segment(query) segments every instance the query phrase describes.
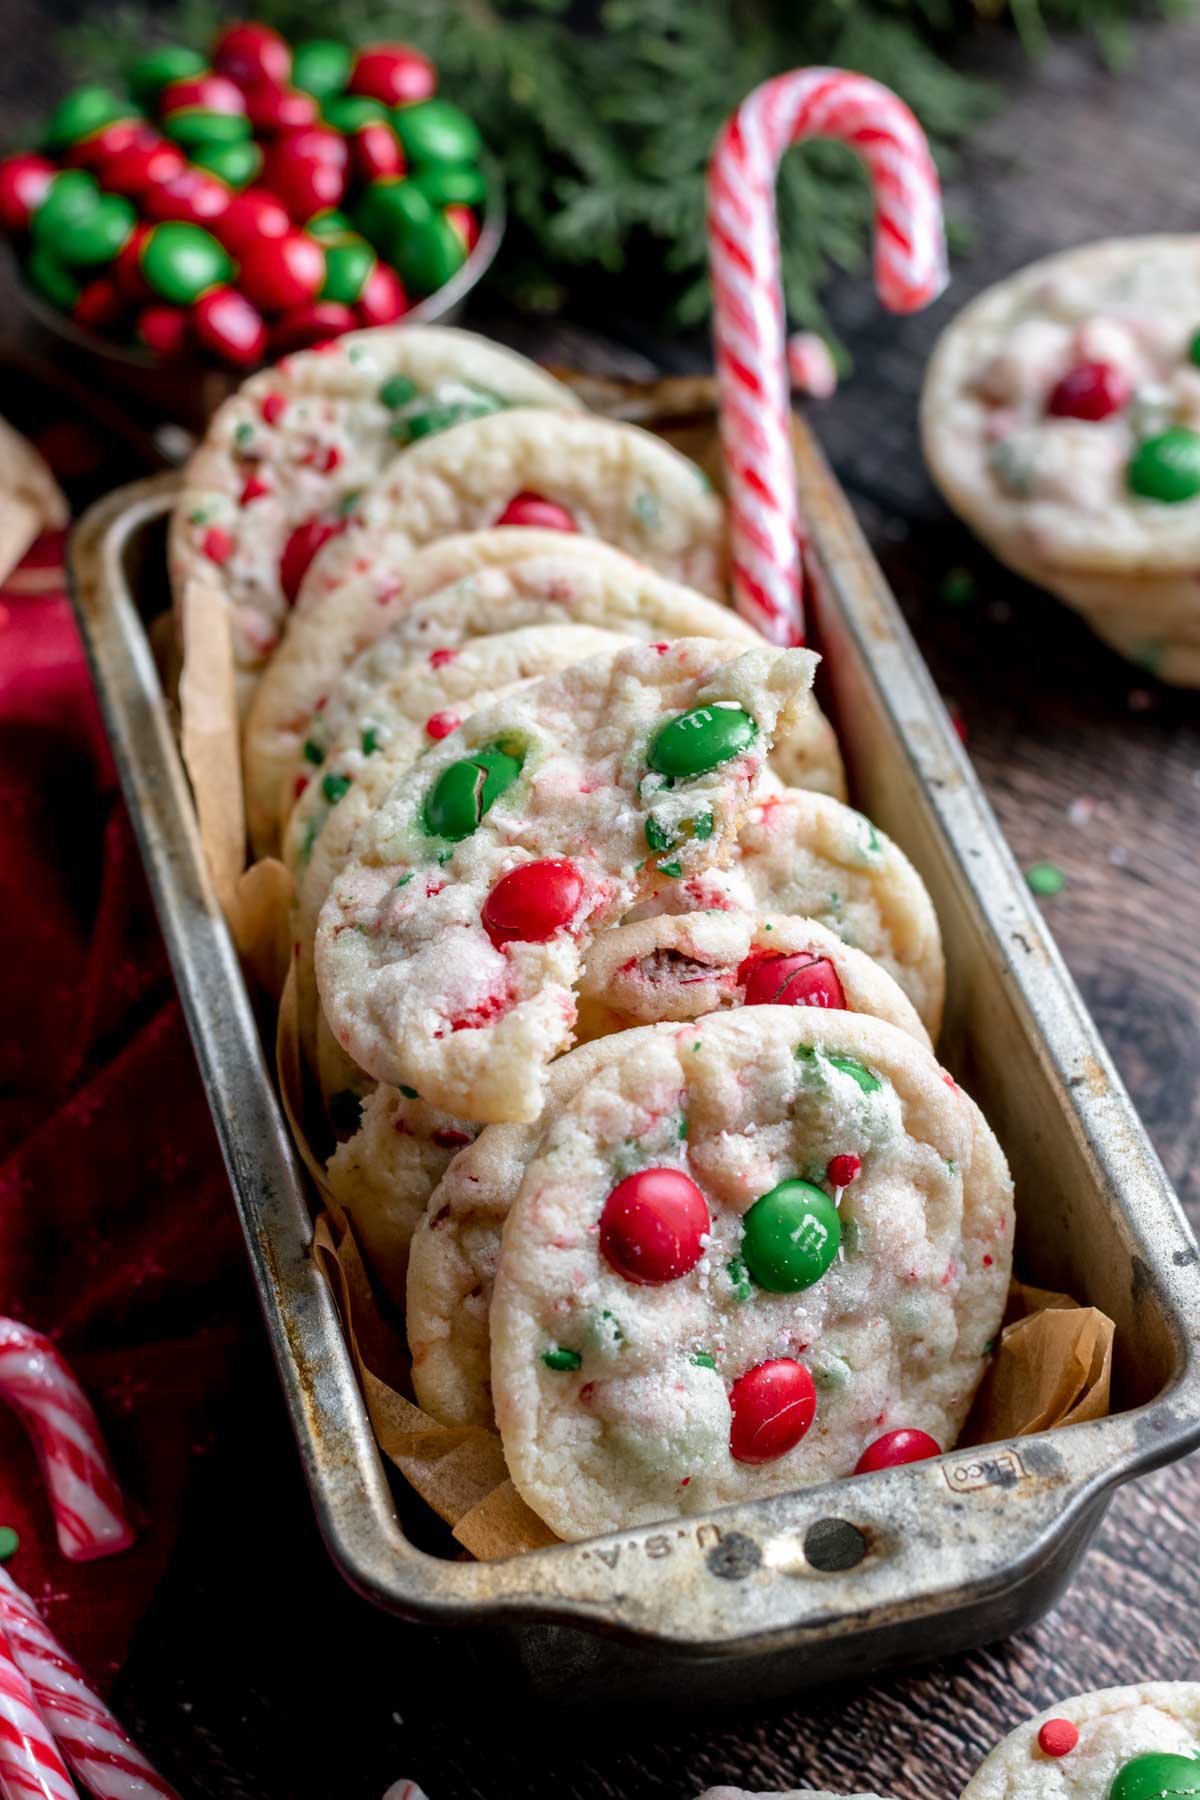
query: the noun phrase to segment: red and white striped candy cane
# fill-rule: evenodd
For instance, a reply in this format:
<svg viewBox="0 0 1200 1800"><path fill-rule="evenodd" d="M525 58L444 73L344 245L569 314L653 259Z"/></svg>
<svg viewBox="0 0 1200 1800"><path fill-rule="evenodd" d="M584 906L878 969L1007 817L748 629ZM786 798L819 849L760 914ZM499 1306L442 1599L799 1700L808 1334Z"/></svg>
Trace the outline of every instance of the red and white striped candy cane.
<svg viewBox="0 0 1200 1800"><path fill-rule="evenodd" d="M78 1800L78 1796L36 1702L30 1686L3 1631L0 1631L0 1797L4 1800Z"/></svg>
<svg viewBox="0 0 1200 1800"><path fill-rule="evenodd" d="M117 1719L109 1711L85 1673L47 1627L33 1603L4 1568L0 1567L0 1625L21 1671L30 1684L35 1701L75 1776L99 1800L180 1800L175 1790L159 1775Z"/></svg>
<svg viewBox="0 0 1200 1800"><path fill-rule="evenodd" d="M947 277L939 182L924 134L910 110L891 90L863 76L836 69L812 68L781 74L752 91L720 132L709 166L708 229L723 448L729 498L734 587L738 609L775 643L804 642L801 554L805 534L797 505L791 447L785 328L774 190L779 161L789 145L813 137L836 138L857 150L868 167L875 198L875 281L884 305L900 313L921 308L941 290Z"/></svg>
<svg viewBox="0 0 1200 1800"><path fill-rule="evenodd" d="M69 1560L85 1561L113 1554L131 1545L134 1535L125 1512L122 1497L93 1409L66 1362L49 1339L21 1322L0 1317L0 1398L16 1412L32 1438L50 1496L60 1550Z"/></svg>

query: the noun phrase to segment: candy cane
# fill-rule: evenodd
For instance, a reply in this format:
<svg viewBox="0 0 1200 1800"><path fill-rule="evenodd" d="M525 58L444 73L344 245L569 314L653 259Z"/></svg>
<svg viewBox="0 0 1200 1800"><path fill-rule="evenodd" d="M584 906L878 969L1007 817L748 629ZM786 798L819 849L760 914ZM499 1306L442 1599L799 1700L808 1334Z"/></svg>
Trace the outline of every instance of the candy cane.
<svg viewBox="0 0 1200 1800"><path fill-rule="evenodd" d="M789 145L805 138L833 137L856 148L868 167L875 199L875 280L883 304L896 313L916 310L937 295L946 280L944 238L938 180L926 139L910 110L887 88L865 77L834 69L800 69L769 80L751 92L720 132L709 166L708 229L723 450L728 484L734 588L738 609L776 643L804 642L801 558L803 527L798 511L791 451L784 304L781 288L774 188L779 161Z"/></svg>
<svg viewBox="0 0 1200 1800"><path fill-rule="evenodd" d="M19 1667L31 1687L33 1697L77 1779L99 1800L180 1800L175 1790L159 1775L117 1719L111 1714L78 1664L51 1633L30 1599L6 1571L0 1566L0 1626Z"/></svg>
<svg viewBox="0 0 1200 1800"><path fill-rule="evenodd" d="M20 1322L0 1317L0 1396L19 1417L33 1440L53 1507L59 1546L64 1556L75 1561L93 1560L125 1549L134 1541L120 1492L93 1409L62 1356L46 1337Z"/></svg>
<svg viewBox="0 0 1200 1800"><path fill-rule="evenodd" d="M4 1800L78 1800L78 1796L38 1707L28 1682L4 1633L0 1630L0 1797Z"/></svg>

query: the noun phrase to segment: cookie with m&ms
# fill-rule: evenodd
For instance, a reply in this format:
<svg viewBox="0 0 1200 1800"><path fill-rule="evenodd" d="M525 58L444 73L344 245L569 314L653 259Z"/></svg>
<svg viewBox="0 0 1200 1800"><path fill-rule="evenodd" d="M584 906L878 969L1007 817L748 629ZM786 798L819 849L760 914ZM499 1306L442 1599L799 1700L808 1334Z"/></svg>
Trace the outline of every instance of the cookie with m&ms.
<svg viewBox="0 0 1200 1800"><path fill-rule="evenodd" d="M410 445L364 491L344 533L321 549L306 577L297 603L305 608L371 562L401 564L417 545L459 531L482 530L501 525L546 527L553 520L562 531L607 541L662 574L716 598L725 592L726 540L724 507L700 468L661 439L630 424L527 406L475 419Z"/></svg>
<svg viewBox="0 0 1200 1800"><path fill-rule="evenodd" d="M692 912L709 908L786 913L815 920L849 945L866 953L896 981L913 1005L934 1040L940 1027L945 984L945 967L938 920L923 881L899 847L861 813L823 793L781 788L769 771L739 830L738 860L728 870L688 879L639 903L629 914L630 921L666 911Z"/></svg>
<svg viewBox="0 0 1200 1800"><path fill-rule="evenodd" d="M516 353L458 329L405 325L348 334L323 348L297 352L247 380L217 411L185 472L170 527L169 556L173 591L178 598L193 576L220 590L230 606L240 694L244 705L275 646L309 564L322 545L345 530L357 496L412 437L413 408L423 408L431 432L462 418L513 406L574 410L579 405L569 390Z"/></svg>
<svg viewBox="0 0 1200 1800"><path fill-rule="evenodd" d="M683 636L720 638L748 646L762 642L760 635L729 608L654 572L600 541L548 530L502 528L454 535L430 543L401 562L378 560L315 605L290 616L282 641L255 694L245 731L247 803L252 839L263 853L277 846L279 826L291 804L290 787L302 769L305 742L324 726L332 692L373 646L387 638L398 656L442 658L468 638L544 623L586 623L650 641ZM831 782L841 779L836 744L826 756Z"/></svg>
<svg viewBox="0 0 1200 1800"><path fill-rule="evenodd" d="M664 1020L684 1020L733 1006L771 1004L869 1013L901 1028L929 1048L929 1036L911 1002L886 970L816 921L784 914L705 910L693 913L669 913L614 927L598 936L590 950L580 988L580 1038Z"/></svg>
<svg viewBox="0 0 1200 1800"><path fill-rule="evenodd" d="M457 656L442 660L419 659L398 669L386 682L361 680L344 699L336 688L320 718L327 729L306 739L304 770L285 838L284 859L294 878L291 924L301 1046L326 1100L345 1090L364 1092L371 1085L323 1023L315 986L314 941L319 913L335 877L345 863L359 825L422 754L448 736L482 702L494 703L524 683L566 668L587 657L618 649L626 638L586 625L559 624L531 627L468 642ZM490 795L504 766L492 757Z"/></svg>
<svg viewBox="0 0 1200 1800"><path fill-rule="evenodd" d="M960 1800L1108 1800L1194 1800L1200 1793L1200 1683L1167 1681L1108 1688L1065 1699L1017 1727L994 1748L967 1783Z"/></svg>
<svg viewBox="0 0 1200 1800"><path fill-rule="evenodd" d="M546 1130L506 1220L490 1313L492 1391L508 1469L523 1499L563 1538L574 1539L848 1476L880 1433L905 1427L950 1448L964 1420L1003 1312L1012 1261L1012 1185L1003 1153L976 1107L914 1038L876 1019L830 1010L772 1005L741 1008L661 1032L595 1074ZM828 1174L836 1158L857 1159L853 1181L839 1186Z"/></svg>
<svg viewBox="0 0 1200 1800"><path fill-rule="evenodd" d="M486 1122L528 1120L540 1111L546 1064L572 1041L577 974L593 936L641 895L727 862L781 718L806 703L816 659L809 653L684 638L592 658L475 713L455 734L431 747L364 823L323 907L315 940L320 1001L334 1033L353 1059L379 1080L414 1086L436 1107Z"/></svg>

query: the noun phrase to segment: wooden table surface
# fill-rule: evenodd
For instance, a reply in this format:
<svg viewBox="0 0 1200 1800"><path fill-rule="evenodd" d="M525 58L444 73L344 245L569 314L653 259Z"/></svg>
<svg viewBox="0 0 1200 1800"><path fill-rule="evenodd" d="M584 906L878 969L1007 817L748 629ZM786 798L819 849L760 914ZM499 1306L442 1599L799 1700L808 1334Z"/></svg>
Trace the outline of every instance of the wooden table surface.
<svg viewBox="0 0 1200 1800"><path fill-rule="evenodd" d="M267 1355L256 1338L235 1419L199 1465L182 1545L120 1681L116 1701L186 1794L237 1800L376 1800L400 1774L419 1780L433 1799L685 1800L716 1780L763 1788L799 1785L948 1800L999 1736L1037 1708L1082 1689L1145 1678L1200 1678L1195 1613L1200 1591L1193 1531L1200 1514L1200 1462L1174 1466L1119 1494L1064 1603L1038 1626L1001 1645L888 1679L716 1715L547 1712L498 1699L494 1684L464 1650L376 1614L340 1584L314 1531ZM957 260L952 292L928 314L899 323L881 316L866 281L845 283L834 298L837 324L856 355L857 374L811 415L876 547L943 691L962 709L972 756L1019 860L1056 862L1068 879L1045 913L1195 1224L1200 1214L1200 904L1196 896L1200 779L1198 698L1161 688L1102 648L1069 612L1004 573L947 515L921 469L914 410L924 359L941 325L976 290L1041 253L1101 235L1197 227L1195 83L1200 27L1146 28L1134 71L1115 82L1084 47L1059 48L1037 68L1001 46L1010 102L985 128L949 188L950 205L973 229L973 248ZM623 333L537 329L481 314L478 323L532 350L635 373L652 361L688 369L696 358ZM948 574L972 576L967 605L942 599Z"/></svg>

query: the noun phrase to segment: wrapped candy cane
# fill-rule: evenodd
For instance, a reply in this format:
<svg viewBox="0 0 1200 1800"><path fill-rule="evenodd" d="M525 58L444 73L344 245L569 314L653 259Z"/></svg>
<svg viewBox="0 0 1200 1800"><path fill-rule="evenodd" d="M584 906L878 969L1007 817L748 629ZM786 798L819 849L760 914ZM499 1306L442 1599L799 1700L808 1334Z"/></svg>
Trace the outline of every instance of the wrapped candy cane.
<svg viewBox="0 0 1200 1800"><path fill-rule="evenodd" d="M33 1603L7 1572L0 1566L0 1629L32 1691L33 1698L76 1777L99 1800L180 1800L175 1790L159 1775L117 1719L110 1712L83 1671L47 1627Z"/></svg>
<svg viewBox="0 0 1200 1800"><path fill-rule="evenodd" d="M776 643L804 642L801 554L804 535L797 505L791 452L787 362L774 189L779 160L789 145L806 138L833 137L856 148L868 167L875 198L875 281L883 304L897 313L918 309L938 294L947 278L939 182L923 132L908 108L889 89L867 78L837 69L812 68L779 75L753 90L720 132L709 164L708 229L723 450L728 484L734 588L738 610Z"/></svg>
<svg viewBox="0 0 1200 1800"><path fill-rule="evenodd" d="M79 1800L76 1792L27 1681L4 1633L0 1630L0 1800Z"/></svg>
<svg viewBox="0 0 1200 1800"><path fill-rule="evenodd" d="M51 1499L60 1549L70 1560L83 1561L110 1555L128 1547L135 1537L125 1513L122 1497L93 1409L68 1366L51 1341L25 1324L0 1316L0 1398L16 1412L32 1438Z"/></svg>

